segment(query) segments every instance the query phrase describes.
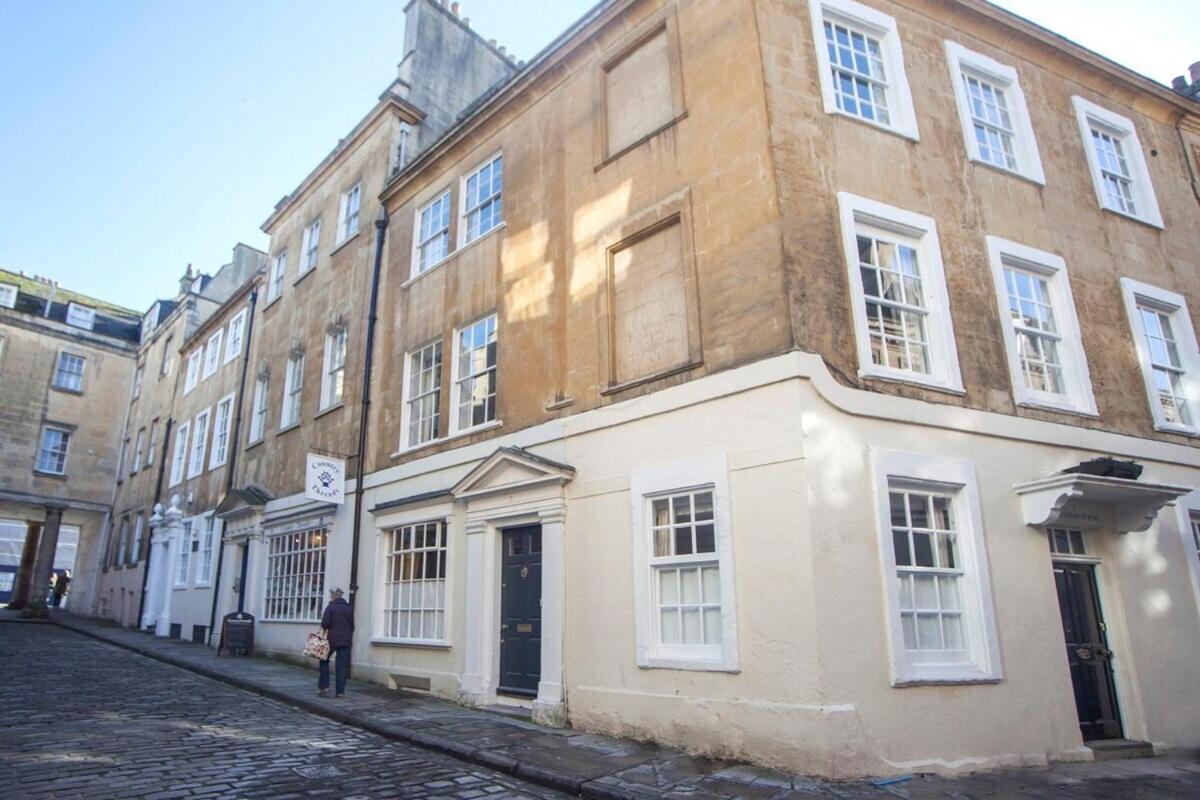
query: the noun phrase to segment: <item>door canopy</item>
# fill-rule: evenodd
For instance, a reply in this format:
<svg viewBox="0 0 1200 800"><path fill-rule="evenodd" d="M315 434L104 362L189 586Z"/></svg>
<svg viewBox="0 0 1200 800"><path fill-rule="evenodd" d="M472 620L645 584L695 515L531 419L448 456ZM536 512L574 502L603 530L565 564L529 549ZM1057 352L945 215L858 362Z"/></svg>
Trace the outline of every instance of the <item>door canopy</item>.
<svg viewBox="0 0 1200 800"><path fill-rule="evenodd" d="M1064 473L1014 486L1019 497L1025 524L1036 528L1059 527L1087 530L1111 528L1120 533L1143 531L1149 528L1162 508L1177 498L1191 492L1189 488L1163 484L1146 483L1126 478L1076 473Z"/></svg>

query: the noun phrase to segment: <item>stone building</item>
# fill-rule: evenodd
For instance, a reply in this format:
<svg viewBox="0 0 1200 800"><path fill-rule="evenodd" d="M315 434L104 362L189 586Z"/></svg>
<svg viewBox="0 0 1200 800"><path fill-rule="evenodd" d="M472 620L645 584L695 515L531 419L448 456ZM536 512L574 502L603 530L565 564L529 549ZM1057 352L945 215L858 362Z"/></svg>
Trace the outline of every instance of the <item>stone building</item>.
<svg viewBox="0 0 1200 800"><path fill-rule="evenodd" d="M0 429L5 433L0 439L0 603L43 603L50 569L74 571L92 556L89 545L97 540L111 513L114 480L119 471L118 427L111 422L122 417L134 368L138 331L137 312L79 294L46 280L0 269ZM80 605L86 592L76 585L72 600Z"/></svg>

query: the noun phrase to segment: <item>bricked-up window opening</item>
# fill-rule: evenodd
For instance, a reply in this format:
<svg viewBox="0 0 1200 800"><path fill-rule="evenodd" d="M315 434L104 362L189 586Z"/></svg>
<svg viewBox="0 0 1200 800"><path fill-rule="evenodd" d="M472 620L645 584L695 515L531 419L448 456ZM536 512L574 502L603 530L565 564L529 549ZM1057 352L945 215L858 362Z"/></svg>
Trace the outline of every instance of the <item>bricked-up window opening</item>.
<svg viewBox="0 0 1200 800"><path fill-rule="evenodd" d="M317 528L299 532L273 535L268 538L268 551L264 609L264 621L300 621L319 622L323 610L327 529Z"/></svg>
<svg viewBox="0 0 1200 800"><path fill-rule="evenodd" d="M416 265L412 276L421 274L444 260L450 252L450 237L451 193L447 191L420 211L418 221L417 250Z"/></svg>
<svg viewBox="0 0 1200 800"><path fill-rule="evenodd" d="M463 216L464 222L463 245L467 244L477 239L500 225L503 221L502 191L503 187L503 156L497 156L468 176L464 182Z"/></svg>
<svg viewBox="0 0 1200 800"><path fill-rule="evenodd" d="M389 532L385 540L387 549L384 594L384 637L391 639L439 642L445 640L447 545L445 522L437 521L403 526Z"/></svg>
<svg viewBox="0 0 1200 800"><path fill-rule="evenodd" d="M337 243L340 244L358 232L361 192L361 183L358 183L341 195L339 206Z"/></svg>
<svg viewBox="0 0 1200 800"><path fill-rule="evenodd" d="M1006 265L1004 272L1010 318L1017 340L1020 367L1025 386L1036 391L1060 394L1065 392L1063 369L1059 353L1060 334L1055 316L1049 285L1045 277Z"/></svg>
<svg viewBox="0 0 1200 800"><path fill-rule="evenodd" d="M958 554L958 533L950 496L920 491L893 490L889 494L893 544L899 589L899 606L905 650L923 653L938 652L953 660L966 661L969 657L964 629L961 581L964 570Z"/></svg>
<svg viewBox="0 0 1200 800"><path fill-rule="evenodd" d="M196 415L193 425L193 436L191 458L187 478L195 478L204 471L210 413L208 408Z"/></svg>
<svg viewBox="0 0 1200 800"><path fill-rule="evenodd" d="M650 561L655 613L654 618L655 640L661 655L720 659L722 653L722 614L719 561L717 553L713 493L711 487L686 492L650 498Z"/></svg>
<svg viewBox="0 0 1200 800"><path fill-rule="evenodd" d="M1058 555L1075 555L1082 556L1087 554L1082 531L1056 528L1049 528L1046 533L1051 553Z"/></svg>
<svg viewBox="0 0 1200 800"><path fill-rule="evenodd" d="M50 426L43 426L37 462L37 470L41 472L60 475L65 474L71 432L67 429Z"/></svg>
<svg viewBox="0 0 1200 800"><path fill-rule="evenodd" d="M607 151L604 156L615 155L667 125L675 118L677 111L673 84L670 41L667 28L664 24L604 67L603 81Z"/></svg>
<svg viewBox="0 0 1200 800"><path fill-rule="evenodd" d="M342 327L326 335L324 363L321 398L321 408L325 409L342 402L344 391L344 384L347 341L347 331Z"/></svg>
<svg viewBox="0 0 1200 800"><path fill-rule="evenodd" d="M268 379L264 377L256 378L249 434L249 443L259 442L265 434L268 400Z"/></svg>
<svg viewBox="0 0 1200 800"><path fill-rule="evenodd" d="M1161 309L1142 304L1138 304L1139 316L1148 351L1157 401L1164 421L1190 427L1194 427L1192 410L1187 398L1187 393L1184 383L1186 375L1173 329L1170 314Z"/></svg>
<svg viewBox="0 0 1200 800"><path fill-rule="evenodd" d="M497 341L496 316L493 314L457 332L456 392L457 406L456 431L462 431L494 421L496 417L497 375Z"/></svg>
<svg viewBox="0 0 1200 800"><path fill-rule="evenodd" d="M407 421L406 446L411 447L436 439L440 433L440 395L442 364L442 342L438 340L409 355L407 397Z"/></svg>
<svg viewBox="0 0 1200 800"><path fill-rule="evenodd" d="M184 423L177 428L174 450L171 467L170 486L173 487L182 481L184 473L190 429L190 423Z"/></svg>
<svg viewBox="0 0 1200 800"><path fill-rule="evenodd" d="M301 253L299 268L299 274L303 275L316 266L318 257L320 237L321 220L317 218L304 231L302 236Z"/></svg>
<svg viewBox="0 0 1200 800"><path fill-rule="evenodd" d="M85 357L63 352L59 354L54 375L53 385L57 388L78 392L82 391L85 362Z"/></svg>
<svg viewBox="0 0 1200 800"><path fill-rule="evenodd" d="M289 358L285 380L285 387L280 425L281 429L286 428L298 423L300 419L303 383L304 355L296 354Z"/></svg>
<svg viewBox="0 0 1200 800"><path fill-rule="evenodd" d="M286 272L287 256L286 249L276 255L272 265L267 291L267 303L271 302L281 295Z"/></svg>

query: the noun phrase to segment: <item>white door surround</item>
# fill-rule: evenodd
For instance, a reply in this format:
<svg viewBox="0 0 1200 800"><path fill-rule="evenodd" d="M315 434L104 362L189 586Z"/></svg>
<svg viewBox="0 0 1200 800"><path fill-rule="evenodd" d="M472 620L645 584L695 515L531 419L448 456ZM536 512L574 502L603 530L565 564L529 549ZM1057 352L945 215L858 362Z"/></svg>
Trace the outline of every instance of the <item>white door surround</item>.
<svg viewBox="0 0 1200 800"><path fill-rule="evenodd" d="M451 491L454 498L465 503L467 544L465 661L459 697L471 706L496 704L500 653L500 604L501 530L519 525L540 524L542 532L542 625L540 679L533 707L533 721L552 727L566 726L567 717L563 679L563 629L565 614L565 538L566 506L563 486L574 477L574 468L544 459L517 448L501 448L468 473Z"/></svg>

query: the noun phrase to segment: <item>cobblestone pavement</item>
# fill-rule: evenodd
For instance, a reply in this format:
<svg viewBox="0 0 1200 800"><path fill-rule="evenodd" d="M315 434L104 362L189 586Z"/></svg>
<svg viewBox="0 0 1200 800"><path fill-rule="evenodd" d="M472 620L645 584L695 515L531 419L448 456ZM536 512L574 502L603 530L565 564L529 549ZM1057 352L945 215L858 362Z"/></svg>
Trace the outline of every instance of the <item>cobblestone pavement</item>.
<svg viewBox="0 0 1200 800"><path fill-rule="evenodd" d="M0 797L21 800L82 798L166 800L170 798L278 798L325 797L346 800L382 800L386 798L565 798L562 794L504 775L342 725L50 625L0 624Z"/></svg>

